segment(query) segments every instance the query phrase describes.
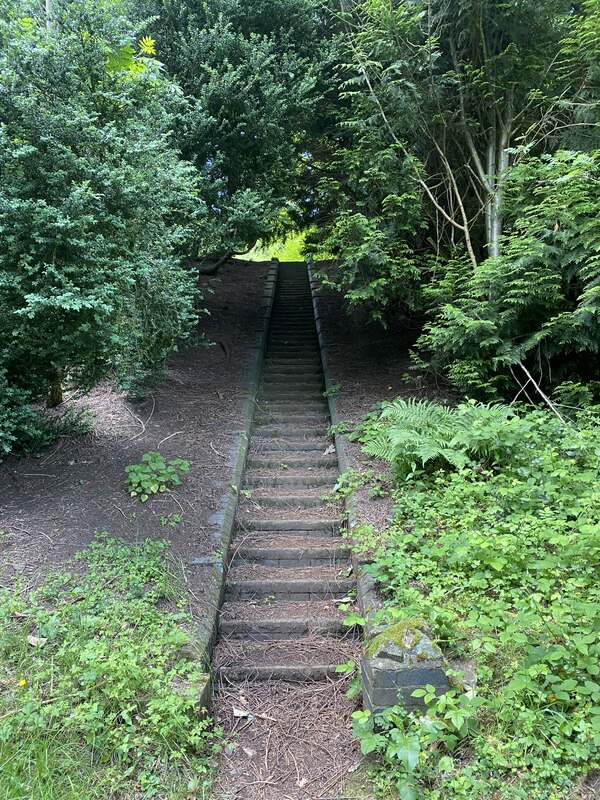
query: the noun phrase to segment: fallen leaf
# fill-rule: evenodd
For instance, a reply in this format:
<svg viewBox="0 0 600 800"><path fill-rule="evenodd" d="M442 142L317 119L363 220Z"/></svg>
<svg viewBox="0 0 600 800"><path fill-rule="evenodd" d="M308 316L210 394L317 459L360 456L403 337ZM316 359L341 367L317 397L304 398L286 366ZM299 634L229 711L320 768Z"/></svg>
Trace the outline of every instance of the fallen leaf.
<svg viewBox="0 0 600 800"><path fill-rule="evenodd" d="M38 637L30 635L26 638L29 644L34 647L41 647L47 642L47 638Z"/></svg>
<svg viewBox="0 0 600 800"><path fill-rule="evenodd" d="M300 779L302 780L298 780L297 779L296 784L299 788L304 788L308 783L309 782L308 779L304 778Z"/></svg>
<svg viewBox="0 0 600 800"><path fill-rule="evenodd" d="M247 747L243 747L243 751L246 755L248 758L252 758L257 755L257 751Z"/></svg>
<svg viewBox="0 0 600 800"><path fill-rule="evenodd" d="M325 456L330 455L335 453L335 445L331 445L327 447L323 454Z"/></svg>

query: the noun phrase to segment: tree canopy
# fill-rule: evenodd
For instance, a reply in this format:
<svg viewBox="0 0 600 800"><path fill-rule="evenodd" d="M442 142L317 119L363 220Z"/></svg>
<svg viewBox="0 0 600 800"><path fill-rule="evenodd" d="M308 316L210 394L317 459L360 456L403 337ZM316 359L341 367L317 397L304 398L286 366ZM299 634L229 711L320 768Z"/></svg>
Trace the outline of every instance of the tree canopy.
<svg viewBox="0 0 600 800"><path fill-rule="evenodd" d="M600 8L599 0L501 3L430 0L368 0L327 5L311 0L242 1L233 0L53 1L49 17L45 5L2 0L0 26L0 308L0 371L7 414L59 387L62 376L86 386L112 370L125 388L139 394L159 378L168 353L192 330L199 296L197 267L281 235L291 228L307 229L307 257L331 257L320 272L354 306L363 305L378 322L409 318L424 326L416 354L419 364L447 376L459 390L490 398L525 392L534 402L563 383L598 379L598 200ZM20 437L14 425L3 446Z"/></svg>

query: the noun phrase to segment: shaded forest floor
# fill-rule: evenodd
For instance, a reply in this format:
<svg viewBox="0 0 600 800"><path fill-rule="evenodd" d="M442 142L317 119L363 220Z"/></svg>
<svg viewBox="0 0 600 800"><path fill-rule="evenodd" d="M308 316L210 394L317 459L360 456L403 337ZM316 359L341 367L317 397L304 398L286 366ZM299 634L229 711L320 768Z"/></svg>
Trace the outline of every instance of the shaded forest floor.
<svg viewBox="0 0 600 800"><path fill-rule="evenodd" d="M9 583L17 574L32 583L65 562L92 540L95 532L106 531L125 540L170 539L174 556L183 562L194 613L203 613L204 568L186 562L214 553L219 525L217 515L231 472L231 462L242 418L239 399L246 389L251 354L261 322L260 301L269 264L238 262L224 266L218 274L203 279L206 296L203 304L210 312L199 319L203 342L181 350L169 360L167 377L145 403L131 403L107 381L86 396L69 398L68 405L88 409L93 413L93 432L85 437L61 439L38 458L8 458L0 467L0 543L1 583ZM137 463L147 451L159 451L166 459L181 458L191 461L190 471L180 486L145 503L128 496L124 467Z"/></svg>

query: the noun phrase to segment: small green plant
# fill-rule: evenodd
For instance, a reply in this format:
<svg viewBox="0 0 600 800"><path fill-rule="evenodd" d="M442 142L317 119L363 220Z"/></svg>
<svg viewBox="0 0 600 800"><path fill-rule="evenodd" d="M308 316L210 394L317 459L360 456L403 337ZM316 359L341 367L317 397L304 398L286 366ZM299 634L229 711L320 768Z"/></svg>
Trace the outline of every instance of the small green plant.
<svg viewBox="0 0 600 800"><path fill-rule="evenodd" d="M176 459L165 462L164 458L160 453L151 451L142 456L142 463L130 465L125 468L129 492L131 497L138 497L142 502L146 502L152 494L167 492L170 487L180 485L181 481L180 476L188 473L191 462L180 459Z"/></svg>
<svg viewBox="0 0 600 800"><path fill-rule="evenodd" d="M355 492L360 487L368 484L373 477L373 471L362 471L354 469L348 469L347 471L339 475L336 483L331 490L322 496L322 498L326 504L331 505L344 500Z"/></svg>
<svg viewBox="0 0 600 800"><path fill-rule="evenodd" d="M323 393L323 397L327 398L335 396L340 393L342 388L340 384L335 384L330 387Z"/></svg>
<svg viewBox="0 0 600 800"><path fill-rule="evenodd" d="M172 527L176 527L180 522L182 518L181 514L172 513L167 515L161 515L160 519L161 525L166 526Z"/></svg>
<svg viewBox="0 0 600 800"><path fill-rule="evenodd" d="M339 665L336 668L336 673L347 676L351 678L346 693L349 698L353 698L359 695L362 690L362 686L360 674L356 663L353 659Z"/></svg>
<svg viewBox="0 0 600 800"><path fill-rule="evenodd" d="M392 463L400 476L416 475L419 467L432 469L449 467L462 470L471 460L491 465L506 463L518 449L522 450L529 425L512 408L502 405L485 405L471 400L452 408L427 400L397 398L391 402L380 404L352 436L363 442L365 453Z"/></svg>
<svg viewBox="0 0 600 800"><path fill-rule="evenodd" d="M353 423L349 421L341 421L337 423L330 425L328 429L328 433L332 436L336 435L345 435L349 433L353 428Z"/></svg>

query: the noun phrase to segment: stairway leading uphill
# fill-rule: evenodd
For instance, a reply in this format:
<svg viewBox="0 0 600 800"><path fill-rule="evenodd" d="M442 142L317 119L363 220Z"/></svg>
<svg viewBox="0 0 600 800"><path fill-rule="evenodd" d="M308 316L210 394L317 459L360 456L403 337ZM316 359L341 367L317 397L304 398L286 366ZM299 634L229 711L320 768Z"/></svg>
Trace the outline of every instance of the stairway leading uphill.
<svg viewBox="0 0 600 800"><path fill-rule="evenodd" d="M240 500L237 531L233 544L214 662L220 681L228 685L249 681L319 681L334 678L337 665L351 657L355 644L349 639L338 604L354 587L348 548L339 535L340 519L321 499L336 483L339 468L328 431L330 422L307 269L303 264L280 264L261 382L257 398L249 451Z"/></svg>

